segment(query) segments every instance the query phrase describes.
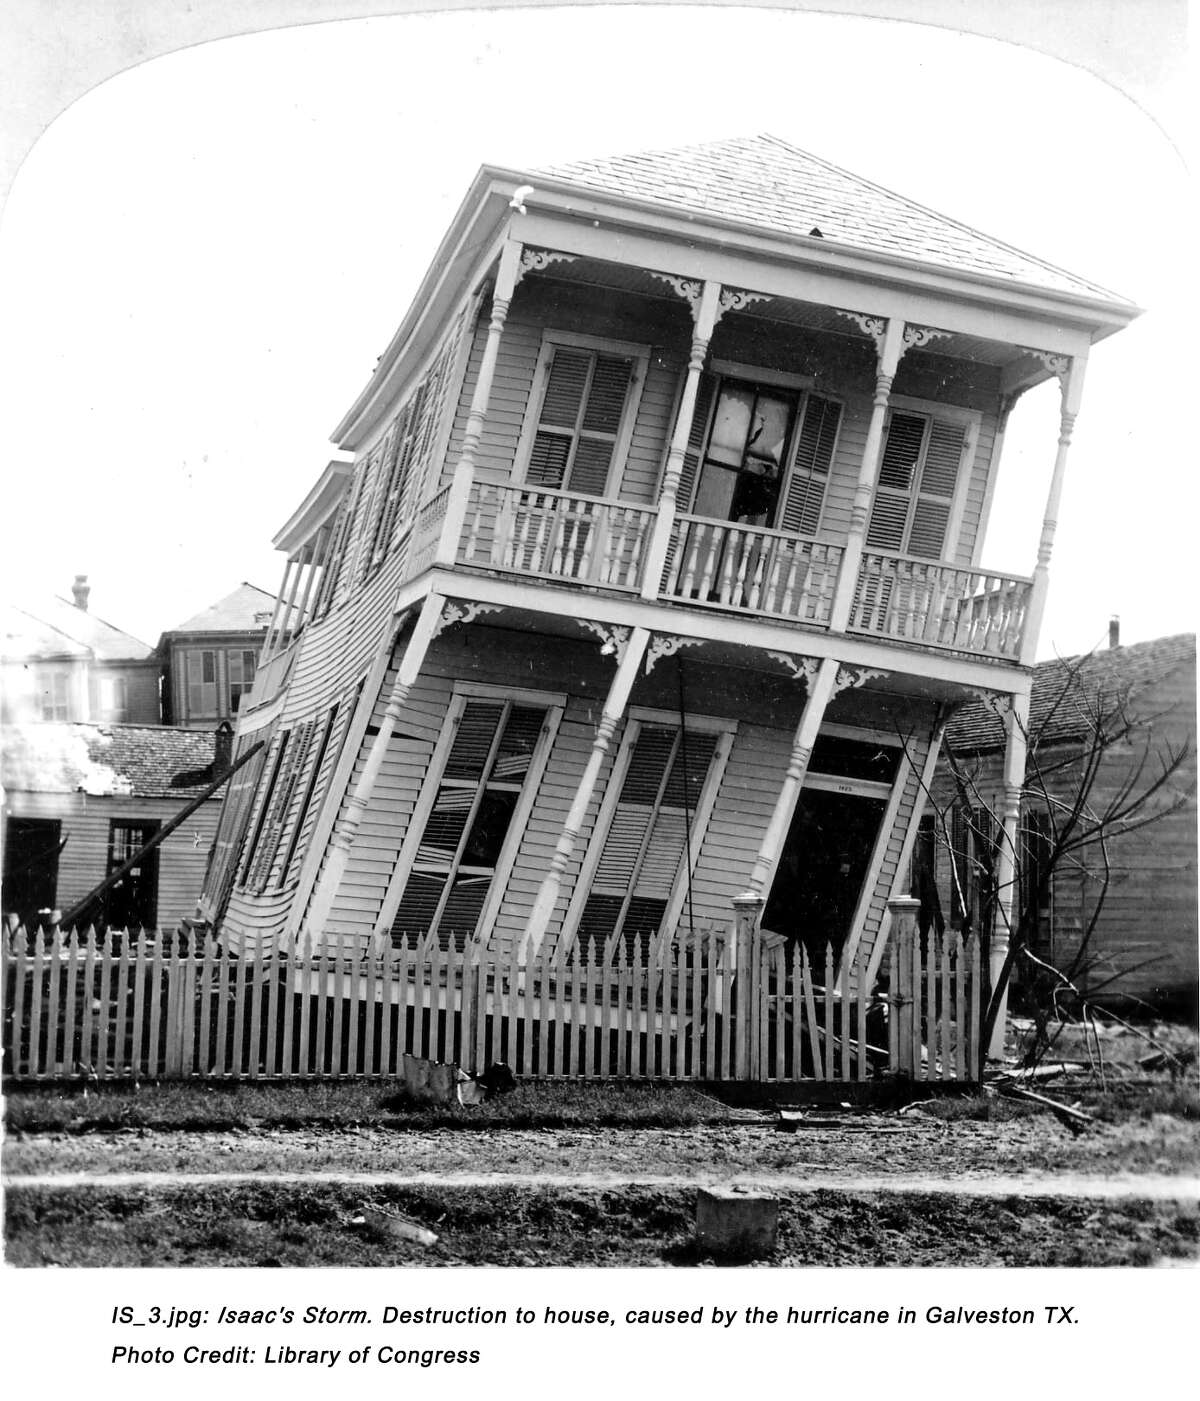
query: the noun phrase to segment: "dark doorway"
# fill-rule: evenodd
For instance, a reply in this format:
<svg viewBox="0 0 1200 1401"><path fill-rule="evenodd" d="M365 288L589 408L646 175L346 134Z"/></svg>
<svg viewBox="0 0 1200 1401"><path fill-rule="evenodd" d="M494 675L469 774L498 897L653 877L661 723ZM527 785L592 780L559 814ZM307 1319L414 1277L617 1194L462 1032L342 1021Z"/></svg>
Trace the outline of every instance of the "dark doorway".
<svg viewBox="0 0 1200 1401"><path fill-rule="evenodd" d="M105 896L104 920L110 929L154 929L157 923L158 847L134 865ZM136 822L112 820L110 824L107 875L112 875L138 852L157 832L160 824L156 821Z"/></svg>
<svg viewBox="0 0 1200 1401"><path fill-rule="evenodd" d="M3 913L16 914L27 928L37 927L37 911L53 909L56 899L59 856L62 843L60 819L10 817L6 821L3 878Z"/></svg>
<svg viewBox="0 0 1200 1401"><path fill-rule="evenodd" d="M835 965L850 929L886 806L885 798L807 788L803 789L764 912L763 927L803 943L818 979L823 976L826 945L832 943Z"/></svg>

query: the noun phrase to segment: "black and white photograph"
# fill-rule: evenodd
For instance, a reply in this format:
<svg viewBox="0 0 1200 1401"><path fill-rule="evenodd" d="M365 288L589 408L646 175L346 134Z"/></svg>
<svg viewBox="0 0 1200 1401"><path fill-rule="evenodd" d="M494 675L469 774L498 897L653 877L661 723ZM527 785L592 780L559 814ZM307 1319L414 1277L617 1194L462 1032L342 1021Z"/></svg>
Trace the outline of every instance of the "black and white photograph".
<svg viewBox="0 0 1200 1401"><path fill-rule="evenodd" d="M1176 3L454 6L24 2L11 20L24 97L9 103L0 266L5 518L2 679L4 1246L8 1295L55 1272L105 1270L102 1362L171 1384L178 1361L320 1370L451 1363L455 1396L502 1327L570 1331L570 1348L666 1329L673 1356L726 1323L702 1287L724 1279L742 1361L757 1332L906 1325L1053 1331L1076 1270L1160 1280L1200 1259L1193 397L1195 203L1183 128L1187 7ZM916 1308L839 1285L929 1270L952 1283ZM955 1290L986 1266L994 1282L1051 1267L1063 1285L989 1293L983 1314ZM321 1267L289 1278L306 1306L270 1311L236 1281ZM341 1294L315 1285L352 1270L409 1284ZM170 1291L122 1291L144 1271L170 1271ZM481 1266L506 1294L455 1286Z"/></svg>

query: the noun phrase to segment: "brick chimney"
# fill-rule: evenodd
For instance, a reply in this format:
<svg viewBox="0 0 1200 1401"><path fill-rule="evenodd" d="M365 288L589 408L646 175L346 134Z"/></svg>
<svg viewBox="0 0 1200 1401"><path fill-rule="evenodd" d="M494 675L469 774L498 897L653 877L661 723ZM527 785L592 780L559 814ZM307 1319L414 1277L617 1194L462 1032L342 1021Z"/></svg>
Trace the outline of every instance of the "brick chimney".
<svg viewBox="0 0 1200 1401"><path fill-rule="evenodd" d="M1119 615L1112 615L1110 618L1108 632L1108 645L1110 649L1118 648L1120 644L1120 620Z"/></svg>
<svg viewBox="0 0 1200 1401"><path fill-rule="evenodd" d="M88 577L86 574L77 574L72 585L72 592L75 606L85 613L88 609L88 600L90 592L90 587L87 581Z"/></svg>

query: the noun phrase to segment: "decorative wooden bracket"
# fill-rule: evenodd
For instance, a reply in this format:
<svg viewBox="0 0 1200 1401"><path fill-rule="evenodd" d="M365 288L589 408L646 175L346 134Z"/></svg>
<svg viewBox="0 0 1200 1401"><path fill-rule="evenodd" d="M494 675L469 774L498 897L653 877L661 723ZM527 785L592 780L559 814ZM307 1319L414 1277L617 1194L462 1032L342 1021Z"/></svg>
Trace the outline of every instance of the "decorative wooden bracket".
<svg viewBox="0 0 1200 1401"><path fill-rule="evenodd" d="M652 638L648 648L645 665L646 675L650 674L659 658L674 656L682 647L703 645L703 639L690 638L671 635L656 634Z"/></svg>
<svg viewBox="0 0 1200 1401"><path fill-rule="evenodd" d="M514 275L514 286L519 283L526 273L543 271L551 264L557 262L575 262L579 255L525 246L522 250L519 264Z"/></svg>
<svg viewBox="0 0 1200 1401"><path fill-rule="evenodd" d="M903 334L903 343L905 350L924 348L933 338L945 339L951 336L950 332L920 325L906 324Z"/></svg>
<svg viewBox="0 0 1200 1401"><path fill-rule="evenodd" d="M1038 360L1044 367L1058 378L1061 383L1065 383L1066 376L1070 373L1072 365L1071 357L1065 355L1028 347L1019 347L1022 352Z"/></svg>
<svg viewBox="0 0 1200 1401"><path fill-rule="evenodd" d="M836 314L855 323L864 334L872 339L876 346L877 353L882 353L883 343L887 327L887 322L886 318L839 308L833 308Z"/></svg>
<svg viewBox="0 0 1200 1401"><path fill-rule="evenodd" d="M768 657L778 661L792 672L795 681L804 681L807 686L811 687L820 665L820 658L801 656L780 652L768 652Z"/></svg>
<svg viewBox="0 0 1200 1401"><path fill-rule="evenodd" d="M890 673L886 670L856 667L839 666L832 690L832 697L847 689L859 687L869 680L888 676Z"/></svg>
<svg viewBox="0 0 1200 1401"><path fill-rule="evenodd" d="M647 270L650 276L669 285L676 294L689 303L695 318L704 284L700 280L692 279L681 276L651 270Z"/></svg>
<svg viewBox="0 0 1200 1401"><path fill-rule="evenodd" d="M731 311L736 312L744 310L749 304L757 302L766 302L773 299L767 294L760 294L737 288L723 286L720 293L717 320L727 312Z"/></svg>
<svg viewBox="0 0 1200 1401"><path fill-rule="evenodd" d="M602 641L601 654L615 656L618 666L623 659L631 633L631 627L618 625L609 625L590 619L577 618L573 620L580 626L594 633Z"/></svg>
<svg viewBox="0 0 1200 1401"><path fill-rule="evenodd" d="M457 602L453 600L447 600L431 633L430 642L442 634L447 628L460 624L468 624L481 614L502 611L502 606L472 601L468 602Z"/></svg>

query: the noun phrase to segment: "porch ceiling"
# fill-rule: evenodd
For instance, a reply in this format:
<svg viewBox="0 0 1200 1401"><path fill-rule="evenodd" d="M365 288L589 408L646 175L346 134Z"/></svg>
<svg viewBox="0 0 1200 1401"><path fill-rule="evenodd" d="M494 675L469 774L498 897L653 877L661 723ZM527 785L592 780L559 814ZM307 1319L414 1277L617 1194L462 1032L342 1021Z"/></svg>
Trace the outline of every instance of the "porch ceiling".
<svg viewBox="0 0 1200 1401"><path fill-rule="evenodd" d="M572 261L554 262L546 272L530 274L541 281L594 287L681 306L681 298L669 285L646 268L580 256ZM823 334L835 335L869 344L871 338L853 321L831 306L775 296L734 315L743 320L774 322ZM1044 377L1047 373L1038 360L1010 343L956 333L937 338L919 352L1006 369L1016 366L1028 371L1017 376L1023 381ZM846 289L849 302L856 298L852 289ZM869 308L847 307L852 310L869 312Z"/></svg>
<svg viewBox="0 0 1200 1401"><path fill-rule="evenodd" d="M573 617L505 607L500 613L482 614L471 623L470 627L500 631L533 633L574 643L588 643L600 647L600 637ZM686 661L738 671L743 674L753 672L773 680L788 679L789 669L760 646L735 644L705 640L699 645L679 653ZM870 676L858 687L859 691L947 702L961 701L969 694L960 683L946 679L923 677L892 670L883 676ZM797 638L796 657L804 656L801 638Z"/></svg>

